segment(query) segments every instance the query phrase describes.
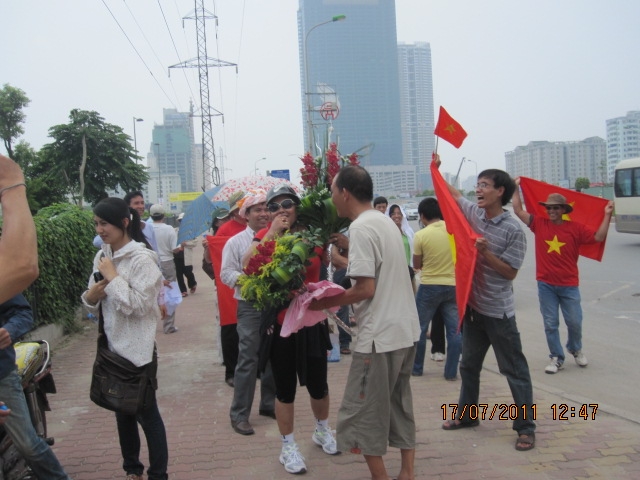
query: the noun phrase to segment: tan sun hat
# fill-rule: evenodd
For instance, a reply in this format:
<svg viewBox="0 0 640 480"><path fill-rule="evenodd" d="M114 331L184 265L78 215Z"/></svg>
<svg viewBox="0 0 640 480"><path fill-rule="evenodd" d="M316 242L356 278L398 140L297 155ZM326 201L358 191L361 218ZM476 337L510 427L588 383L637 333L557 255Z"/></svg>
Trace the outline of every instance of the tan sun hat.
<svg viewBox="0 0 640 480"><path fill-rule="evenodd" d="M538 202L539 204L544 206L557 205L564 207L565 211L565 214L571 213L573 211L573 207L567 203L566 198L562 195L558 193L551 193L548 197L546 202Z"/></svg>
<svg viewBox="0 0 640 480"><path fill-rule="evenodd" d="M235 192L231 195L230 196L228 200L229 208L229 213L231 213L236 210L240 208L240 205L238 205L239 200L240 200L246 195L245 194L242 190Z"/></svg>

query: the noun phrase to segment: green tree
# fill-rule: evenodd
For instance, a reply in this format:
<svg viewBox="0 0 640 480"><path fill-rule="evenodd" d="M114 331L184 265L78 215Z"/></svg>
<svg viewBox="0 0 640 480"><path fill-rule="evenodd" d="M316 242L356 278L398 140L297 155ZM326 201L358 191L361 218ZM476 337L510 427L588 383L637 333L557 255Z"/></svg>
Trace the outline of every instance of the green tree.
<svg viewBox="0 0 640 480"><path fill-rule="evenodd" d="M590 187L590 180L584 177L580 177L575 179L575 187L576 191L581 192L582 190Z"/></svg>
<svg viewBox="0 0 640 480"><path fill-rule="evenodd" d="M20 141L16 146L14 153L14 160L22 167L25 177L27 185L27 196L32 213L35 213L42 208L57 203L66 203L66 184L59 175L53 174L53 165L45 159L26 142Z"/></svg>
<svg viewBox="0 0 640 480"><path fill-rule="evenodd" d="M55 125L49 129L49 135L55 141L44 146L41 152L42 157L52 168L53 173L63 178L67 185L67 192L73 196L81 208L84 200L94 204L108 195L106 191L112 189L117 191L121 188L126 191L139 190L148 180L147 168L136 163L137 157L131 143L131 138L123 132L121 127L107 123L97 112L75 109L70 112L70 120L69 124Z"/></svg>
<svg viewBox="0 0 640 480"><path fill-rule="evenodd" d="M24 133L23 124L25 120L26 116L22 110L31 102L25 92L8 84L4 84L3 88L0 89L0 134L9 157L13 159L14 153L12 147L13 141L22 134Z"/></svg>

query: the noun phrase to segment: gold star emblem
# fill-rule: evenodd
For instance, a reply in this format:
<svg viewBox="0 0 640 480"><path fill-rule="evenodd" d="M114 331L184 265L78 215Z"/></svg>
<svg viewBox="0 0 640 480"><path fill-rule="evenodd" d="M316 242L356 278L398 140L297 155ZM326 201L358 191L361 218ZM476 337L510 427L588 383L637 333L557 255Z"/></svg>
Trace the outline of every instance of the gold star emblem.
<svg viewBox="0 0 640 480"><path fill-rule="evenodd" d="M560 242L559 243L558 239L556 234L553 239L554 240L547 240L545 241L549 246L547 253L550 253L554 251L558 253L559 254L561 254L560 247L561 247L567 244L566 243Z"/></svg>
<svg viewBox="0 0 640 480"><path fill-rule="evenodd" d="M453 124L448 124L445 128L446 131L450 134L454 134L456 130Z"/></svg>
<svg viewBox="0 0 640 480"><path fill-rule="evenodd" d="M569 215L569 214L564 213L562 216L562 220L567 221L572 221ZM574 204L575 206L575 202L570 202L569 205L575 209Z"/></svg>

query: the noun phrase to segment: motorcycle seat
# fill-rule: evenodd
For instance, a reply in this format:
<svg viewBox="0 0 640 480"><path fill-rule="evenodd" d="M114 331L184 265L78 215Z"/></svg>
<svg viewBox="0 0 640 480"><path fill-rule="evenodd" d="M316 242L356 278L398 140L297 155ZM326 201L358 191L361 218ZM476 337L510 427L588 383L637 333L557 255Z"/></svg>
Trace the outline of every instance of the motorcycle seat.
<svg viewBox="0 0 640 480"><path fill-rule="evenodd" d="M17 372L23 380L30 380L39 369L45 357L45 348L44 344L36 342L16 342L14 346L16 353L16 358Z"/></svg>

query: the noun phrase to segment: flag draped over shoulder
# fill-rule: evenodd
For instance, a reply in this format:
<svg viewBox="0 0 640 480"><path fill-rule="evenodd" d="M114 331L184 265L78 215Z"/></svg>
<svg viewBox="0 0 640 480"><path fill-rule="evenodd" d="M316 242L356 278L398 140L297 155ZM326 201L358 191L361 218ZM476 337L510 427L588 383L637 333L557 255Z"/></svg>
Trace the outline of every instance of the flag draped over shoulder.
<svg viewBox="0 0 640 480"><path fill-rule="evenodd" d="M457 121L452 118L444 108L440 106L438 121L435 129L434 134L450 143L456 148L460 148L464 140L467 136L467 133Z"/></svg>
<svg viewBox="0 0 640 480"><path fill-rule="evenodd" d="M477 253L475 246L475 240L480 237L470 226L449 190L434 161L430 168L436 196L450 236L456 277L456 300L461 325L471 288Z"/></svg>
<svg viewBox="0 0 640 480"><path fill-rule="evenodd" d="M230 325L237 323L237 300L233 298L234 290L226 286L220 279L222 255L222 251L226 242L232 237L208 236L206 237L208 244L209 250L216 278L216 288L218 300L218 304L221 326Z"/></svg>
<svg viewBox="0 0 640 480"><path fill-rule="evenodd" d="M520 185L527 212L547 218L546 208L538 203L546 201L550 193L560 193L574 209L571 213L563 215L563 220L577 222L582 224L595 231L600 227L604 217L604 208L608 204L608 200L556 186L526 177L520 177ZM580 245L579 250L580 255L596 260L601 261L605 249L606 237L605 241L587 245Z"/></svg>

